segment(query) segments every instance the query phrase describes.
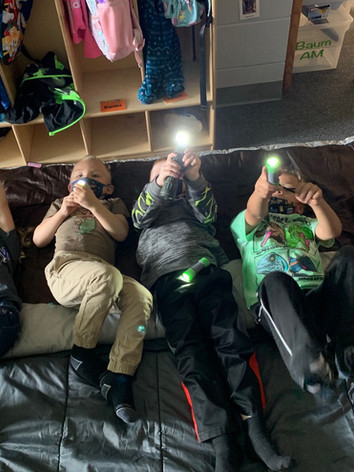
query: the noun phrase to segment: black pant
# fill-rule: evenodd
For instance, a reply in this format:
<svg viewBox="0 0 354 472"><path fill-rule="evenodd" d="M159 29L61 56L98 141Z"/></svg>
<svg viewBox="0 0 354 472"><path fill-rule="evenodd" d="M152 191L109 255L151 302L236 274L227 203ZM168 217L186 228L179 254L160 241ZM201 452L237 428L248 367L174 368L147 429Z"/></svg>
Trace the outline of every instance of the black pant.
<svg viewBox="0 0 354 472"><path fill-rule="evenodd" d="M228 432L238 432L241 425L236 423L230 398L238 407L238 412L251 416L261 409L259 384L247 361L253 352L249 339L236 328L237 308L232 292L232 281L229 273L212 265L199 272L190 285L178 279L181 272L176 272L160 277L155 286L158 310L165 328L167 340L176 358L178 370L190 400L195 420L198 438L203 441Z"/></svg>
<svg viewBox="0 0 354 472"><path fill-rule="evenodd" d="M258 293L260 304L252 309L258 321L274 338L278 348L292 378L301 386L310 363L318 358L319 354L330 339L337 353L345 347L354 344L354 246L345 246L339 250L325 271L325 278L319 287L306 292L302 291L292 277L282 272L273 272L266 275L260 284Z"/></svg>
<svg viewBox="0 0 354 472"><path fill-rule="evenodd" d="M11 303L4 300L0 302L0 357L6 354L13 346L18 337L20 330L20 321L19 312L18 308Z"/></svg>
<svg viewBox="0 0 354 472"><path fill-rule="evenodd" d="M14 344L20 331L20 321L19 312L21 305L21 301L18 295L14 280L16 267L18 263L20 252L20 244L19 237L15 229L7 233L0 229L0 357L4 355Z"/></svg>

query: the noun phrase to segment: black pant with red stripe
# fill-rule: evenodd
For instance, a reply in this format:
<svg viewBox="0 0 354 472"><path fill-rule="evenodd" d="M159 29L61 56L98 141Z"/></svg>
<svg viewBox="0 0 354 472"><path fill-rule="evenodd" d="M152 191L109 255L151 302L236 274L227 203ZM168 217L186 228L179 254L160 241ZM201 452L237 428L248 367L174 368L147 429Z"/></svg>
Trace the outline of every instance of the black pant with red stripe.
<svg viewBox="0 0 354 472"><path fill-rule="evenodd" d="M266 275L259 286L258 295L260 303L252 309L258 321L273 337L291 376L302 387L309 368L309 364L317 359L320 352L326 350L329 340L337 357L337 364L344 374L347 367L342 362L343 349L354 344L354 246L345 246L338 251L326 269L323 282L315 289L303 292L290 275L280 272L273 272Z"/></svg>
<svg viewBox="0 0 354 472"><path fill-rule="evenodd" d="M160 277L154 286L158 310L166 332L166 337L171 349L175 356L178 370L191 404L198 439L202 442L222 434L239 432L241 428L239 415L235 413L235 404L239 413L246 415L253 415L262 409L258 380L247 362L254 351L248 338L237 329L237 306L232 293L232 281L229 272L214 266L210 266L196 275L190 284L179 280L182 271L174 272Z"/></svg>

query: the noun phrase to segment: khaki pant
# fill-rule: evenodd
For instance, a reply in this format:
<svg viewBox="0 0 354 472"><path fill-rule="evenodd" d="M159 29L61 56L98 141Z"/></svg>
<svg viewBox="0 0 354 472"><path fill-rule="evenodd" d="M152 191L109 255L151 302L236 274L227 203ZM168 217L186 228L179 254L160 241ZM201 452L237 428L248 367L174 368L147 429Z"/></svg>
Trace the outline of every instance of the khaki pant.
<svg viewBox="0 0 354 472"><path fill-rule="evenodd" d="M113 305L117 305L121 313L114 342L110 352L109 370L130 375L134 374L141 358L146 325L152 306L152 295L147 289L134 279L121 274L119 270L99 257L83 252L75 253L58 253L45 269L45 273L48 285L57 302L66 307L80 307L76 317L73 332L73 343L83 348L92 348L96 346L101 328Z"/></svg>

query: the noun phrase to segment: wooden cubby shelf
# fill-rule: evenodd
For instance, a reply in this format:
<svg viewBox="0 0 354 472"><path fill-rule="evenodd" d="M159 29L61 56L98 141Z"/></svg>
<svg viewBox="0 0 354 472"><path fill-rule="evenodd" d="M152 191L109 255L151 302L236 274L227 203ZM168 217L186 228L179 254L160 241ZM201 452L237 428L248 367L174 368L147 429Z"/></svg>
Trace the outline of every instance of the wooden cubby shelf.
<svg viewBox="0 0 354 472"><path fill-rule="evenodd" d="M138 100L137 94L144 77L144 70L138 68L133 55L112 63L103 56L96 59L88 59L84 57L82 44L76 45L72 41L65 13L63 0L35 0L25 34L24 43L31 56L39 60L49 51L54 51L59 59L71 72L75 89L86 104L86 115L76 124L52 136L49 135L41 115L26 124L11 124L0 121L0 128L10 127L10 131L0 139L0 167L13 167L25 165L29 162L36 162L45 164L75 162L89 153L105 160L135 158L156 155L165 155L174 149L173 135L175 131L167 127L164 121L165 113L193 113L203 121L203 130L193 134L191 146L197 150L213 149L214 135L215 92L214 87L213 26L207 29L206 45L207 61L207 111L202 111L200 105L200 84L198 39L196 39L196 58L192 58L193 42L192 27L177 29L182 51L185 94L183 99L171 101L159 100L147 106ZM0 74L11 102L14 103L21 78L26 66L30 61L21 53L10 66L0 65ZM127 107L123 110L106 112L101 112L101 102L121 98ZM195 26L195 38L198 38L200 24ZM136 0L133 7L138 11ZM43 20L50 17L50 22Z"/></svg>

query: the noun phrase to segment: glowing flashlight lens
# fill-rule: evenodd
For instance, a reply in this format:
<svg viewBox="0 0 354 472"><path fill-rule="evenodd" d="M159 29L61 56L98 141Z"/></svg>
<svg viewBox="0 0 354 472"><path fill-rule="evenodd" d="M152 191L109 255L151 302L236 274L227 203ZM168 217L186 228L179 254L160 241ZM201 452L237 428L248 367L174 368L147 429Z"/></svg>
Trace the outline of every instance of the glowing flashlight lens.
<svg viewBox="0 0 354 472"><path fill-rule="evenodd" d="M271 157L269 158L268 158L266 163L269 168L274 168L278 167L280 162L278 157Z"/></svg>
<svg viewBox="0 0 354 472"><path fill-rule="evenodd" d="M280 160L279 158L275 156L270 156L266 161L266 165L267 171L268 177L267 175L268 182L274 185L278 185L279 183L279 176Z"/></svg>
<svg viewBox="0 0 354 472"><path fill-rule="evenodd" d="M181 280L187 283L190 283L193 277L192 277L187 271L183 273L180 277Z"/></svg>
<svg viewBox="0 0 354 472"><path fill-rule="evenodd" d="M180 148L184 148L189 144L190 138L189 133L186 131L178 131L176 134L175 139L176 145Z"/></svg>
<svg viewBox="0 0 354 472"><path fill-rule="evenodd" d="M200 271L204 269L210 265L210 261L205 257L202 257L200 260L191 267L186 270L179 278L181 280L187 283L190 283L193 279Z"/></svg>

